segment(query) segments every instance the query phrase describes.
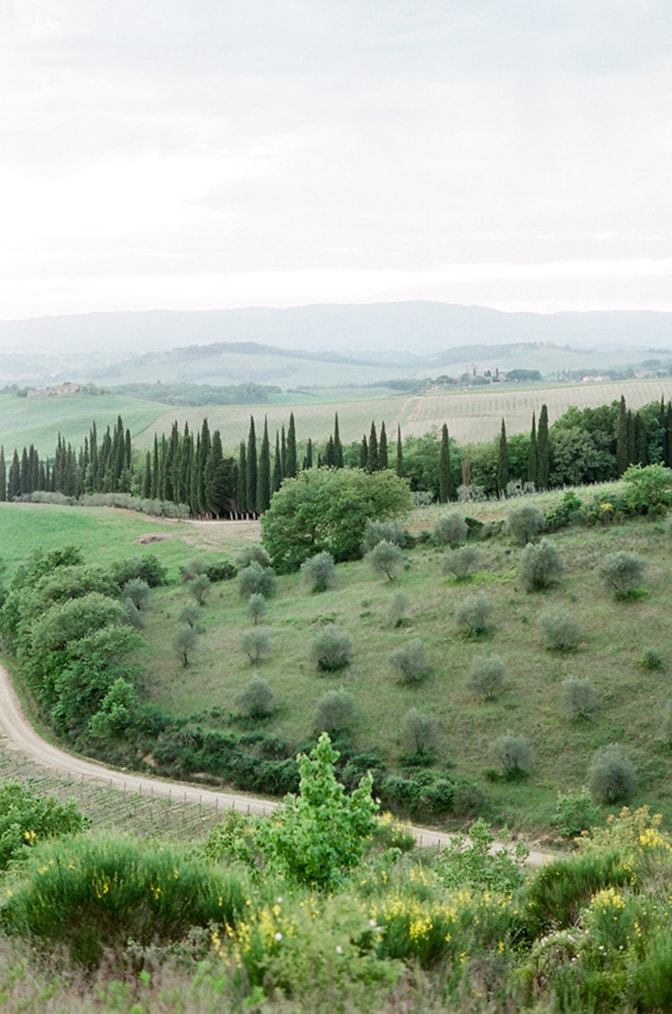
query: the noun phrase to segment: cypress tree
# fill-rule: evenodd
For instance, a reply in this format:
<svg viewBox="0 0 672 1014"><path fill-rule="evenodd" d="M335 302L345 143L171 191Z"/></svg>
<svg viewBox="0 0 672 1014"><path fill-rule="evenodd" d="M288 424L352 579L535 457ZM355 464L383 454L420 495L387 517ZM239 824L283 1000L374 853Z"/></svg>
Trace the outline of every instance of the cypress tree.
<svg viewBox="0 0 672 1014"><path fill-rule="evenodd" d="M530 439L530 443L528 457L528 481L536 486L538 475L538 460L537 441L535 413L533 411Z"/></svg>
<svg viewBox="0 0 672 1014"><path fill-rule="evenodd" d="M379 470L388 470L388 446L385 424L384 420L381 424L381 428L378 451L379 463Z"/></svg>
<svg viewBox="0 0 672 1014"><path fill-rule="evenodd" d="M324 457L322 464L326 467L335 467L336 461L334 442L333 438L330 434L325 449Z"/></svg>
<svg viewBox="0 0 672 1014"><path fill-rule="evenodd" d="M257 480L258 468L256 442L256 435L254 419L251 415L248 438L247 449L247 460L246 464L247 472L247 503L248 511L254 514L257 514Z"/></svg>
<svg viewBox="0 0 672 1014"><path fill-rule="evenodd" d="M21 493L20 470L20 463L18 453L15 447L9 470L7 490L7 499L11 501L19 497Z"/></svg>
<svg viewBox="0 0 672 1014"><path fill-rule="evenodd" d="M399 477L403 477L404 473L403 450L400 426L398 423L397 430L396 453L396 473Z"/></svg>
<svg viewBox="0 0 672 1014"><path fill-rule="evenodd" d="M276 429L275 440L275 446L273 466L273 473L272 484L273 492L277 491L280 487L283 479L281 464L281 457L278 431Z"/></svg>
<svg viewBox="0 0 672 1014"><path fill-rule="evenodd" d="M507 441L505 422L502 417L498 449L497 485L499 496L505 495L509 479L509 467Z"/></svg>
<svg viewBox="0 0 672 1014"><path fill-rule="evenodd" d="M219 430L215 430L212 435L209 454L205 464L204 477L205 504L208 510L217 518L221 516L224 498L223 483L223 453Z"/></svg>
<svg viewBox="0 0 672 1014"><path fill-rule="evenodd" d="M159 499L160 494L159 485L159 453L158 438L155 433L153 447L153 461L151 473L151 499Z"/></svg>
<svg viewBox="0 0 672 1014"><path fill-rule="evenodd" d="M616 453L617 475L621 476L625 472L629 464L628 437L628 423L625 397L622 395L620 400L617 426Z"/></svg>
<svg viewBox="0 0 672 1014"><path fill-rule="evenodd" d="M538 459L536 487L540 490L548 490L550 474L550 454L548 430L548 410L546 404L543 404L540 413L537 436L537 461Z"/></svg>
<svg viewBox="0 0 672 1014"><path fill-rule="evenodd" d="M666 410L665 419L664 446L664 462L667 467L672 467L672 402L668 402Z"/></svg>
<svg viewBox="0 0 672 1014"><path fill-rule="evenodd" d="M312 439L308 438L306 449L306 454L304 459L303 468L305 470L313 468L313 448Z"/></svg>
<svg viewBox="0 0 672 1014"><path fill-rule="evenodd" d="M145 458L145 466L143 480L143 496L146 500L151 498L152 482L151 453L147 450Z"/></svg>
<svg viewBox="0 0 672 1014"><path fill-rule="evenodd" d="M264 513L270 505L271 493L271 476L270 449L268 431L267 417L265 417L263 433L260 451L258 460L257 481L257 509L260 513Z"/></svg>
<svg viewBox="0 0 672 1014"><path fill-rule="evenodd" d="M246 446L244 441L241 440L239 450L236 504L239 514L247 514L248 510L247 485L247 465Z"/></svg>
<svg viewBox="0 0 672 1014"><path fill-rule="evenodd" d="M293 411L290 415L287 434L286 469L285 474L289 477L295 477L298 471L296 433Z"/></svg>
<svg viewBox="0 0 672 1014"><path fill-rule="evenodd" d="M367 470L372 473L379 470L379 464L378 443L375 423L373 420L371 423L368 447L367 462Z"/></svg>
<svg viewBox="0 0 672 1014"><path fill-rule="evenodd" d="M628 410L626 418L627 420L627 442L628 464L632 464L635 460L636 450L636 432L634 416L631 410Z"/></svg>
<svg viewBox="0 0 672 1014"><path fill-rule="evenodd" d="M281 446L280 450L281 456L281 467L283 476L287 475L287 447L284 423L281 427Z"/></svg>
<svg viewBox="0 0 672 1014"><path fill-rule="evenodd" d="M334 466L338 468L344 468L344 462L343 449L340 434L338 414L336 411L334 421L333 445L334 455Z"/></svg>
<svg viewBox="0 0 672 1014"><path fill-rule="evenodd" d="M359 461L359 468L366 470L368 465L368 446L365 434L364 436L363 434L360 446Z"/></svg>
<svg viewBox="0 0 672 1014"><path fill-rule="evenodd" d="M23 496L32 492L30 484L30 472L28 454L25 445L22 451L20 467L20 491Z"/></svg>
<svg viewBox="0 0 672 1014"><path fill-rule="evenodd" d="M6 502L7 498L7 472L4 451L4 446L0 446L0 502Z"/></svg>
<svg viewBox="0 0 672 1014"><path fill-rule="evenodd" d="M450 456L449 437L447 425L445 422L442 426L442 431L440 453L439 476L439 503L446 503L450 498Z"/></svg>
<svg viewBox="0 0 672 1014"><path fill-rule="evenodd" d="M645 466L650 463L649 458L646 437L646 431L644 423L639 413L635 413L634 418L634 437L635 446L633 463Z"/></svg>

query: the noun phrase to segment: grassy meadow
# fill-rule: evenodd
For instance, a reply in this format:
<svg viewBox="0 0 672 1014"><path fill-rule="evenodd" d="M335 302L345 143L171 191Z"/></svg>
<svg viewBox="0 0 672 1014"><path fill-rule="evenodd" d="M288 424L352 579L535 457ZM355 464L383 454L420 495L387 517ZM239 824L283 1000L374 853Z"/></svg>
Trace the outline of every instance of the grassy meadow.
<svg viewBox="0 0 672 1014"><path fill-rule="evenodd" d="M196 555L214 554L234 559L243 546L259 538L256 522L189 523L149 519L117 510L5 504L0 506L0 527L8 576L33 547L51 548L68 543L82 546L87 561L103 564L142 552L153 552L168 570L169 586L154 590L145 619L147 691L167 712L216 729L237 728L235 698L256 672L270 684L278 707L262 728L303 749L315 739L315 703L328 689L346 689L355 700L356 716L348 737L354 751L379 753L389 771L404 770L403 719L410 707L437 717L439 728L438 768L483 790L488 818L535 834L548 831L559 793L581 788L594 750L610 743L622 743L635 765L639 782L637 798L672 819L672 756L663 726L664 709L672 694L672 618L666 601L672 574L672 553L661 521L630 521L598 528L574 527L553 535L565 565L565 575L555 590L528 594L518 585L517 566L521 551L502 535L480 543L481 569L464 583L443 574L443 550L424 543L404 552L405 567L393 582L373 572L365 561L339 564L335 588L319 595L308 592L299 573L280 577L263 624L272 647L271 657L252 666L241 641L251 624L235 580L214 585L199 620L200 637L186 669L171 644L177 615L188 594L178 577L180 566ZM632 602L618 602L604 589L597 568L605 555L622 549L636 551L646 560L645 593ZM353 642L353 663L339 673L320 675L309 659L310 645L317 631L328 621L349 634ZM492 741L508 731L527 738L536 758L534 772L521 784L498 779ZM561 654L544 649L538 624L541 613L565 608L582 624L583 636L577 651ZM507 688L495 701L479 703L467 683L474 657L498 654L506 664ZM401 685L390 663L390 653L413 638L421 638L432 666L432 675L419 686ZM483 591L494 608L493 631L478 639L465 638L456 627L454 611L465 595ZM563 679L588 678L595 688L598 706L593 718L573 721L566 709ZM432 528L442 510L426 507L408 520L415 535ZM504 514L508 504L471 504L470 512L491 521ZM403 625L395 628L389 616L394 598L401 593L409 602ZM642 653L651 647L661 655L663 668L652 672L641 667Z"/></svg>

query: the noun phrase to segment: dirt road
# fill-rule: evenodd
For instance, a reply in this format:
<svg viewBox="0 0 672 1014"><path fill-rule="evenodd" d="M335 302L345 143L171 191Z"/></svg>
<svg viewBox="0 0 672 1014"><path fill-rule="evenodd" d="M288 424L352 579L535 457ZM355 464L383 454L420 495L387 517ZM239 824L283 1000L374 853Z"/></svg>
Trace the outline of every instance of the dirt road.
<svg viewBox="0 0 672 1014"><path fill-rule="evenodd" d="M126 771L109 768L66 752L42 739L25 718L7 670L0 665L0 733L4 738L5 748L17 751L49 770L108 785L122 791L162 796L199 804L217 806L219 810L234 809L247 814L263 816L269 814L277 804L272 800L235 793L218 792L196 785L136 775ZM437 849L448 846L450 835L446 832L414 826L412 830L420 846ZM531 851L528 863L533 866L541 866L552 857L537 851Z"/></svg>

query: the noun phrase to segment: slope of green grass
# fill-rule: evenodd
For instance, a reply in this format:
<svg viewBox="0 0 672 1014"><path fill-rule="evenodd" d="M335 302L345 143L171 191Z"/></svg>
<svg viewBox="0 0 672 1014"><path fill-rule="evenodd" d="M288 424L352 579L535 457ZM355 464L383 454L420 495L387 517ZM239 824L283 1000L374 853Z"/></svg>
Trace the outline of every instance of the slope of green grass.
<svg viewBox="0 0 672 1014"><path fill-rule="evenodd" d="M315 703L327 689L344 687L355 698L356 716L349 738L354 752L380 752L390 771L403 769L402 718L412 706L438 718L440 737L437 764L453 777L477 784L484 792L489 817L530 831L549 827L558 793L581 788L595 748L618 741L629 752L639 775L638 799L672 819L672 755L663 726L665 708L672 695L672 622L667 593L672 577L672 555L662 522L640 521L594 529L575 527L553 536L567 569L560 585L548 593L527 594L516 580L520 551L502 536L480 544L484 566L466 583L442 573L442 550L422 545L405 553L406 567L393 583L373 574L364 560L337 566L337 588L319 595L309 594L297 573L280 579L265 622L273 651L270 659L253 667L242 647L242 635L251 625L235 581L215 585L201 615L199 641L188 668L183 668L171 644L178 612L188 593L178 581L179 565L197 554L213 552L235 557L241 546L259 537L256 523L194 523L160 521L113 510L0 504L0 534L9 571L35 546L81 545L88 561L104 563L141 552L153 552L168 569L171 586L154 591L146 618L148 692L167 712L220 729L230 726L236 697L256 671L271 684L278 707L263 729L303 748L314 739ZM597 566L607 553L622 549L637 551L646 561L645 594L630 602L617 602L603 589ZM525 783L515 784L491 778L493 739L508 731L527 738L536 756L536 767ZM339 673L321 676L309 661L310 642L325 622L333 622L353 637L353 664ZM538 620L544 610L566 608L583 624L583 638L577 651L562 656L542 647ZM466 685L474 657L495 653L506 663L509 687L495 702L479 703ZM420 687L401 686L390 664L389 653L415 636L424 641L434 672ZM466 594L482 590L496 609L492 633L477 641L464 638L457 629L454 610ZM594 685L599 706L593 719L574 722L566 712L562 682L569 677L588 678ZM410 602L405 626L394 628L388 619L392 599L400 591ZM655 648L663 658L663 669L650 673L639 662L646 648ZM416 533L432 525L441 511L436 508L419 513L409 524ZM505 512L506 504L472 505L470 510L490 519Z"/></svg>

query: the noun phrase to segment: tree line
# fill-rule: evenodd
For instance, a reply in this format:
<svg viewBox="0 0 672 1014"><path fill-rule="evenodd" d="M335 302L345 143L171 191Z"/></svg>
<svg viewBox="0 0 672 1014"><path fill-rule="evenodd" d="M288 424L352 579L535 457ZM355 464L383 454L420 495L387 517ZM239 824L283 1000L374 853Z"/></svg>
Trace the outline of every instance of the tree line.
<svg viewBox="0 0 672 1014"><path fill-rule="evenodd" d="M378 429L375 420L359 441L343 444L336 412L332 433L321 445L311 438L298 442L294 415L271 436L266 416L260 434L251 415L248 434L234 455L225 451L220 430L211 431L206 417L195 433L187 423L181 431L176 421L168 434L155 435L152 449L144 453L134 448L131 436L121 417L100 436L94 422L78 451L59 435L53 456L42 457L34 445L14 451L9 462L0 446L0 501L27 498L37 491L57 492L74 498L93 493L129 493L146 499L185 505L194 517L231 518L257 517L265 512L284 479L314 467L359 468L367 472L391 470L406 478L417 497L444 502L510 495L523 491L616 480L631 464L661 464L672 468L672 404L661 400L630 411L623 395L620 400L594 408L570 408L550 426L546 404L532 416L530 432L508 436L504 418L497 439L461 447L449 434L447 424L421 437L403 437L399 425L391 447L384 420Z"/></svg>

